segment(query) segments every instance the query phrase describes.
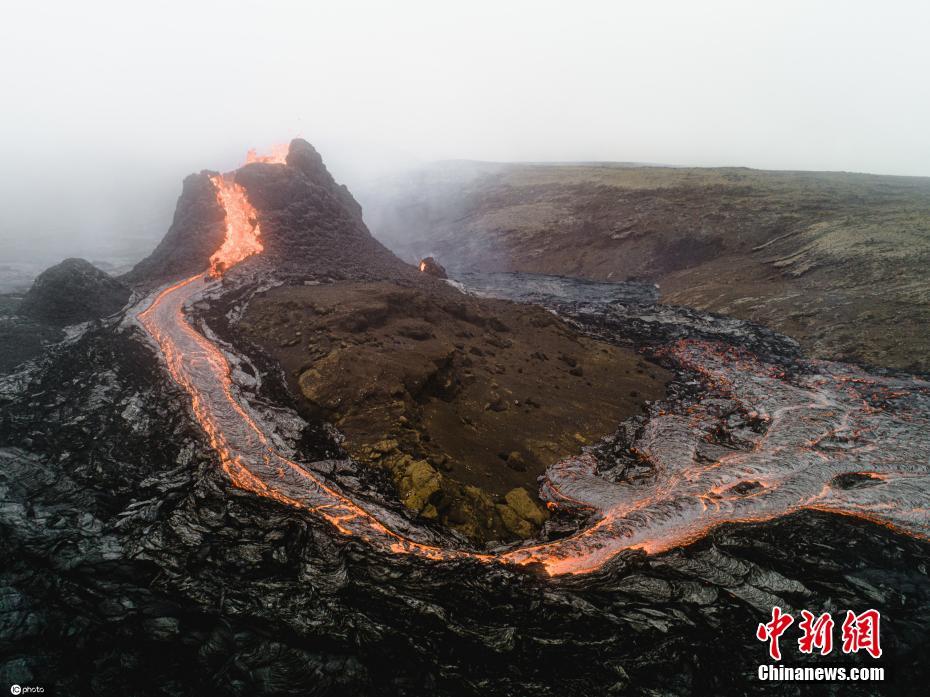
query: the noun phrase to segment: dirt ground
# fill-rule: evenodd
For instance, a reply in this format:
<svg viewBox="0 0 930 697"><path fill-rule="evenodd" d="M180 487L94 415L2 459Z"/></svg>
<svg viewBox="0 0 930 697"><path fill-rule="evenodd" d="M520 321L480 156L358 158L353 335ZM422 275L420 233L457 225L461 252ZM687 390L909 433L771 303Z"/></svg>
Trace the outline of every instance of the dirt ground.
<svg viewBox="0 0 930 697"><path fill-rule="evenodd" d="M307 413L330 420L346 437L346 447L357 459L386 468L392 475L402 502L422 516L439 520L479 543L532 536L548 515L537 499L538 479L548 465L613 431L622 420L640 411L644 401L661 398L668 376L662 369L642 361L635 353L582 337L543 309L500 301L471 298L440 284L438 292L391 282L340 282L326 285L279 287L254 298L240 328L284 366L292 389L303 397Z"/></svg>

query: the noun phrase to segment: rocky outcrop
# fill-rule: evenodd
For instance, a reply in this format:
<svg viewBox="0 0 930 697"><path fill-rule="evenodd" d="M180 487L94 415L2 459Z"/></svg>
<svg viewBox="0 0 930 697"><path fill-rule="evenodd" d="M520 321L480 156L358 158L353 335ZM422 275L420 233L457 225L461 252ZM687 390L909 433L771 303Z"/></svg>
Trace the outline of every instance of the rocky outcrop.
<svg viewBox="0 0 930 697"><path fill-rule="evenodd" d="M330 192L339 199L346 208L361 220L362 214L362 208L345 185L338 184L329 172L324 163L321 156L311 144L300 138L291 141L286 159L287 165L301 172L309 182Z"/></svg>
<svg viewBox="0 0 930 697"><path fill-rule="evenodd" d="M125 285L83 259L71 258L49 268L37 277L31 289L27 292L18 308L18 313L27 318L57 326L74 324L107 316L120 310L129 299L130 291Z"/></svg>
<svg viewBox="0 0 930 697"><path fill-rule="evenodd" d="M264 252L254 262L269 265L278 276L317 277L341 279L412 278L415 271L373 238L362 219L361 208L345 187L336 183L313 147L305 141L298 139L291 143L286 165L251 162L235 172L235 181L245 188L259 218Z"/></svg>

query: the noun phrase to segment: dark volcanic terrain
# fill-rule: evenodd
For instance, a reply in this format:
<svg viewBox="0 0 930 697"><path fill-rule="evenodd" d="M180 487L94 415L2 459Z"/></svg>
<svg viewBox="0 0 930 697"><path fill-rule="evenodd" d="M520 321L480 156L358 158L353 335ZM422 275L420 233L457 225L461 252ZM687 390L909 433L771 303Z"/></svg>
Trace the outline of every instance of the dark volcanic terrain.
<svg viewBox="0 0 930 697"><path fill-rule="evenodd" d="M930 372L930 179L823 172L774 172L735 168L705 169L602 164L490 164L454 162L440 164L373 187L361 195L375 235L409 261L431 253L452 271L513 271L564 275L597 280L646 280L660 284L662 301L760 322L796 338L812 356Z"/></svg>

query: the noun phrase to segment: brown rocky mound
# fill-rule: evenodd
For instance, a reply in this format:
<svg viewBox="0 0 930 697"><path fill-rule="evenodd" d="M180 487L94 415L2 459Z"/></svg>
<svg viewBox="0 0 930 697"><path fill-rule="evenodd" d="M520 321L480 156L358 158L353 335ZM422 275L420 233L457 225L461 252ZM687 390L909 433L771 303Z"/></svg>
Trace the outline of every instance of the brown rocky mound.
<svg viewBox="0 0 930 697"><path fill-rule="evenodd" d="M479 542L530 537L548 516L537 498L538 478L548 465L610 432L625 418L640 411L644 400L660 398L667 376L660 368L643 363L635 353L579 336L551 314L536 307L467 297L440 283L342 282L322 285L278 287L252 300L240 328L285 367L292 390L304 397L304 409L335 424L346 437L347 450L359 460L388 469L404 504L427 519L437 519Z"/></svg>

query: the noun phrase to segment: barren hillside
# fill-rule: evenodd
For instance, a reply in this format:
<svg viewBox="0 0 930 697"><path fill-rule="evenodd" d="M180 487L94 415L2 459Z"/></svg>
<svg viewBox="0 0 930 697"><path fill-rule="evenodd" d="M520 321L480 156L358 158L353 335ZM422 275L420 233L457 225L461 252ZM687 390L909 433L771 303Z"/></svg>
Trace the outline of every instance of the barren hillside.
<svg viewBox="0 0 930 697"><path fill-rule="evenodd" d="M549 165L545 164L504 165L446 162L372 187L361 195L366 217L377 237L405 259L433 253L449 270L520 271L569 275L600 280L650 279L660 285L663 302L691 306L762 322L799 339L811 355L921 371L930 370L930 189L930 179L838 173L760 171L741 168L700 169L606 164Z"/></svg>

